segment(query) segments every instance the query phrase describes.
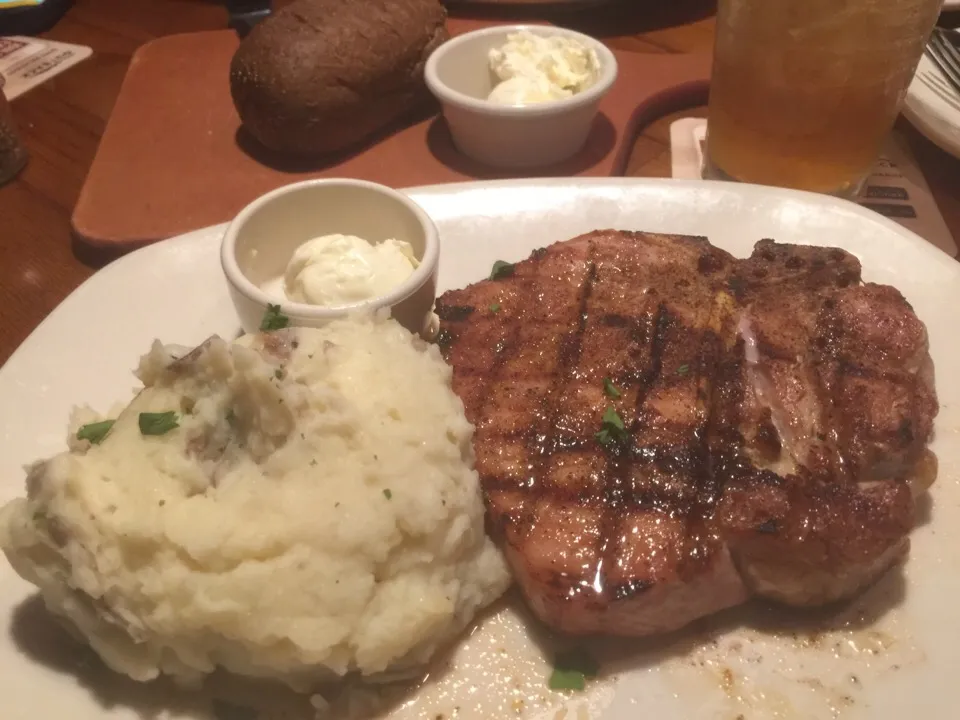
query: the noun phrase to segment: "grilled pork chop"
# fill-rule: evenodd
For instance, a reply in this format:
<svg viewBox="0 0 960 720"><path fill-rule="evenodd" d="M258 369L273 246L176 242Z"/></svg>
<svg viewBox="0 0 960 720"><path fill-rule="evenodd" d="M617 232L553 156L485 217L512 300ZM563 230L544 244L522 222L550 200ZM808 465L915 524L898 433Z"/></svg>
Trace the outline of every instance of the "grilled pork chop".
<svg viewBox="0 0 960 720"><path fill-rule="evenodd" d="M916 498L936 477L936 459L926 446L938 408L924 326L895 288L861 283L859 262L843 250L759 242L749 260L738 260L700 238L600 230L532 253L531 257L465 289L446 292L437 303L442 351L454 370L454 386L476 428L474 446L491 522L529 604L545 622L565 632L642 635L674 629L757 594L795 605L821 604L848 596L871 582L906 553Z"/></svg>

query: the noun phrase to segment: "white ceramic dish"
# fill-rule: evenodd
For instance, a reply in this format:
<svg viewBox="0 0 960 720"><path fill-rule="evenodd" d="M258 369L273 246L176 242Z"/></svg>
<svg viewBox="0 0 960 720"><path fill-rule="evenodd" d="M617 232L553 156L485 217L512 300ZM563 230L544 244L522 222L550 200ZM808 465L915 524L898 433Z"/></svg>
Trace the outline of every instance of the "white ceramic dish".
<svg viewBox="0 0 960 720"><path fill-rule="evenodd" d="M923 134L942 149L960 159L960 95L949 84L939 68L925 54L919 62L917 71L908 89L902 110L905 117Z"/></svg>
<svg viewBox="0 0 960 720"><path fill-rule="evenodd" d="M496 167L544 167L563 161L578 152L587 139L601 101L615 82L618 72L616 57L602 42L587 35L559 27L531 25L505 25L478 30L454 37L437 48L427 60L424 72L426 84L439 101L453 141L461 152L479 162ZM584 91L570 97L542 103L516 106L500 105L486 100L494 85L488 58L489 50L503 46L509 35L526 30L535 35L568 37L596 50L601 72L595 83Z"/></svg>
<svg viewBox="0 0 960 720"><path fill-rule="evenodd" d="M902 574L893 573L840 616L814 621L792 614L776 622L788 632L771 632L771 618L748 606L677 636L632 642L616 664L623 672L592 687L582 712L573 708L567 718L715 720L751 719L900 720L905 717L944 720L956 718L955 673L960 664L960 622L954 609L960 586L960 379L951 371L960 350L955 314L960 302L960 264L892 222L850 203L814 195L727 183L604 179L481 183L414 189L409 194L432 215L442 234L439 290L465 285L486 275L493 261L524 258L531 249L596 228L609 227L707 235L714 243L743 257L759 238L845 247L861 259L866 280L896 284L928 325L942 407L934 446L941 463L930 515L914 533L912 555ZM22 493L24 464L62 449L69 407L86 401L100 408L127 397L134 382L130 370L155 337L178 343L198 343L212 333L233 335L239 327L219 266L220 226L179 237L132 253L97 273L49 315L0 371L0 502ZM30 598L32 589L0 561L0 715L4 720L137 718L171 707L169 718L213 719L204 698L177 694L162 685L140 686L82 663ZM435 693L392 714L392 718L449 718L454 703L462 708L457 718L555 718L563 698L544 689L546 665L517 613L508 609L484 623L458 658L448 696ZM515 685L535 699L517 715Z"/></svg>
<svg viewBox="0 0 960 720"><path fill-rule="evenodd" d="M359 309L390 307L394 318L412 332L418 333L427 328L435 298L439 253L439 239L436 226L425 212L404 194L375 183L352 179L313 179L280 187L258 198L245 207L227 227L221 249L221 263L241 325L247 333L258 330L268 304L279 304L293 325L317 327ZM406 280L388 292L363 302L335 308L314 306L272 297L261 288L264 283L282 275L295 250L310 239L329 234L354 235L375 244L392 238L409 244L420 264Z"/></svg>

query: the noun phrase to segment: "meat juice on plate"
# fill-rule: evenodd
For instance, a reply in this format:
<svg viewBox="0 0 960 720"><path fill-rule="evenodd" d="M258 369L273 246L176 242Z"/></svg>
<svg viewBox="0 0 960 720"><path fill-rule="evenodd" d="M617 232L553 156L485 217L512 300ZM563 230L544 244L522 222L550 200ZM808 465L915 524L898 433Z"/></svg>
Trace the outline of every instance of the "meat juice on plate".
<svg viewBox="0 0 960 720"><path fill-rule="evenodd" d="M940 7L940 0L779 0L720 0L709 106L708 146L709 174L738 180L822 192L851 193L868 173L894 121Z"/></svg>

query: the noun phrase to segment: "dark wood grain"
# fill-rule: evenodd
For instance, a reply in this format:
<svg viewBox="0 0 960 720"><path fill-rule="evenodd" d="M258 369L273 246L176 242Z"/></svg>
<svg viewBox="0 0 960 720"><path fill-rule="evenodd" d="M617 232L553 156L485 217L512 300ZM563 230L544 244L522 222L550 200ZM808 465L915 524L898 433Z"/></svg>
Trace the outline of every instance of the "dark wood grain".
<svg viewBox="0 0 960 720"><path fill-rule="evenodd" d="M17 180L0 189L0 363L4 362L41 320L68 294L96 270L95 263L76 252L71 236L70 215L134 50L149 40L173 33L224 28L228 19L221 3L210 0L79 0L48 36L52 39L93 46L95 56L14 101L13 111L32 159ZM714 3L707 0L622 0L601 5L568 3L555 7L475 7L463 2L451 3L455 13L509 19L537 16L599 36L614 47L652 53L709 50L712 44ZM929 180L953 234L960 232L960 163L940 151L908 127L903 128ZM669 176L670 164L667 127L676 116L703 113L703 108L693 108L653 123L637 140L629 167L631 175Z"/></svg>

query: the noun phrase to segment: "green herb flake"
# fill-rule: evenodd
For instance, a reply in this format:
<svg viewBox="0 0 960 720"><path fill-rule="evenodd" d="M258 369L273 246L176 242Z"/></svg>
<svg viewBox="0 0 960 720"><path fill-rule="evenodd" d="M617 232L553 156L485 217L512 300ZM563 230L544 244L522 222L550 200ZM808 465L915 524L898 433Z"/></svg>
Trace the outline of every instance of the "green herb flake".
<svg viewBox="0 0 960 720"><path fill-rule="evenodd" d="M288 327L289 322L289 318L281 312L281 306L277 304L268 304L267 309L261 321L260 330L266 332L278 330Z"/></svg>
<svg viewBox="0 0 960 720"><path fill-rule="evenodd" d="M568 670L554 669L549 680L549 685L550 689L564 691L562 690L584 691L586 684L586 680L585 675L581 672L573 670Z"/></svg>
<svg viewBox="0 0 960 720"><path fill-rule="evenodd" d="M499 303L494 303L489 306L489 310L494 313L496 313L500 310L500 306L501 307Z"/></svg>
<svg viewBox="0 0 960 720"><path fill-rule="evenodd" d="M604 378L603 380L604 392L609 398L616 399L620 398L622 394L614 385L610 378Z"/></svg>
<svg viewBox="0 0 960 720"><path fill-rule="evenodd" d="M156 413L140 413L138 420L139 427L142 435L147 436L158 436L163 435L179 426L177 415L175 411L167 411Z"/></svg>
<svg viewBox="0 0 960 720"><path fill-rule="evenodd" d="M615 444L624 444L628 438L624 423L622 419L613 407L607 407L602 418L601 429L595 434L595 438L601 445L608 446Z"/></svg>
<svg viewBox="0 0 960 720"><path fill-rule="evenodd" d="M76 435L78 440L87 440L93 444L100 444L116 421L111 419L87 424L80 427Z"/></svg>
<svg viewBox="0 0 960 720"><path fill-rule="evenodd" d="M580 647L560 654L555 658L554 669L549 680L549 687L554 690L568 690L581 691L585 689L587 679L595 677L599 670L596 660Z"/></svg>
<svg viewBox="0 0 960 720"><path fill-rule="evenodd" d="M384 489L383 492L384 497L389 500L392 499L392 491L389 489Z"/></svg>
<svg viewBox="0 0 960 720"><path fill-rule="evenodd" d="M680 375L686 375L689 371L691 367L687 364L683 364L677 368L676 372Z"/></svg>
<svg viewBox="0 0 960 720"><path fill-rule="evenodd" d="M489 277L492 280L496 280L512 276L515 268L514 264L500 260L496 260L493 265Z"/></svg>
<svg viewBox="0 0 960 720"><path fill-rule="evenodd" d="M276 379L281 380L283 379L284 375L284 369L280 368L276 370L275 371L274 375Z"/></svg>

